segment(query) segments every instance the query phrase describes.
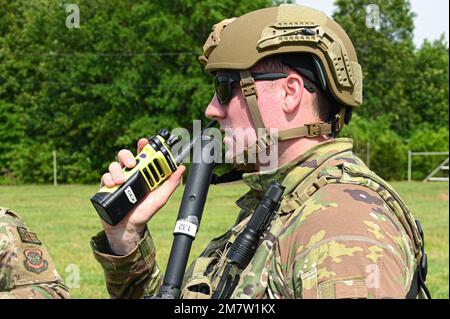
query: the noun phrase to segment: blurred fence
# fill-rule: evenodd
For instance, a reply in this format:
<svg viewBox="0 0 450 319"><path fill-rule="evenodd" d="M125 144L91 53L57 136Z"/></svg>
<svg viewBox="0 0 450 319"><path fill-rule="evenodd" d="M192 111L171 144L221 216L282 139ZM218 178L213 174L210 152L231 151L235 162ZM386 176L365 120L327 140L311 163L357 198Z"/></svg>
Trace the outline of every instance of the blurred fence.
<svg viewBox="0 0 450 319"><path fill-rule="evenodd" d="M432 181L444 181L448 182L449 180L449 176L443 177L434 176L441 171L448 172L449 168L448 164L449 160L448 156L447 159L440 164L430 173L427 176L423 181L423 182ZM408 182L411 182L412 168L412 160L413 156L438 156L449 155L449 152L412 152L410 149L408 152Z"/></svg>

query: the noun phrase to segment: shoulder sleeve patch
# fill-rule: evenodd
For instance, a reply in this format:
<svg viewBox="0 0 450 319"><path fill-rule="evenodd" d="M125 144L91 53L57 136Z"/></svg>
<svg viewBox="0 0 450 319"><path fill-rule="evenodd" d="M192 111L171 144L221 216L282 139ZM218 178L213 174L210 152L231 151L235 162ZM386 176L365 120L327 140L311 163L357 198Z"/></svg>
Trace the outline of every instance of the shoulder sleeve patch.
<svg viewBox="0 0 450 319"><path fill-rule="evenodd" d="M23 263L24 263L25 270L26 269L31 272L34 273L38 274L48 269L48 262L43 255L43 252L39 249L25 249L23 253L24 253L25 258Z"/></svg>
<svg viewBox="0 0 450 319"><path fill-rule="evenodd" d="M19 227L18 225L17 230L18 232L22 242L29 243L31 243L41 245L41 241L40 241L35 233L31 232L30 232L24 227Z"/></svg>

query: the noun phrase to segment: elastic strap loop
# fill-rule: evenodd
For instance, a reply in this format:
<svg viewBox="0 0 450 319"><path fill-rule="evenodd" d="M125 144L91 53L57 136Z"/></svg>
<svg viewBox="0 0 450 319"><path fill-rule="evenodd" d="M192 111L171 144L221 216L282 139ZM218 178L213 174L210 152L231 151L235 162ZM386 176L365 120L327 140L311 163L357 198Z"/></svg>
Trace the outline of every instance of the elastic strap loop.
<svg viewBox="0 0 450 319"><path fill-rule="evenodd" d="M256 87L255 82L249 71L245 70L246 71L240 71L240 75L241 79L240 84L242 92L248 104L253 122L256 128L261 128L266 129L260 113L257 102L256 96Z"/></svg>

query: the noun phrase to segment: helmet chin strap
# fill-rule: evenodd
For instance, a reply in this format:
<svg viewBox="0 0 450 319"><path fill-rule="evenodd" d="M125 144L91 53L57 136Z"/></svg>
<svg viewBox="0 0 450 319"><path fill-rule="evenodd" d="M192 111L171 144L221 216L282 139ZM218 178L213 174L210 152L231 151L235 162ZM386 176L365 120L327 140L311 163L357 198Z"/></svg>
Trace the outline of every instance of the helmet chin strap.
<svg viewBox="0 0 450 319"><path fill-rule="evenodd" d="M268 132L261 116L257 101L256 84L249 70L240 71L241 80L240 84L242 92L247 102L253 122L258 132L259 131L264 130L265 134L257 139L257 141L252 145L245 148L244 151L245 158L248 158L248 154L255 154L256 158L258 158L258 154L265 150L278 141L279 142L291 139L305 137L310 138L325 135L334 135L338 133L343 126L344 120L345 108L341 107L340 113L336 115L334 119L328 123L324 122L305 124L304 126L278 131L278 137L276 138Z"/></svg>

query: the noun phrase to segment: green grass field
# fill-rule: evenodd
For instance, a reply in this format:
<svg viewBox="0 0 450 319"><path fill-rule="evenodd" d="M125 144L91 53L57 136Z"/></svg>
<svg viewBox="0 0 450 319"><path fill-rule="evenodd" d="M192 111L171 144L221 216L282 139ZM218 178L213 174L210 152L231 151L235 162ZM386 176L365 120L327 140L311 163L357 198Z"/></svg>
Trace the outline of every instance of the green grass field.
<svg viewBox="0 0 450 319"><path fill-rule="evenodd" d="M44 241L52 256L63 279L69 275L73 264L79 267L80 280L79 287L71 290L71 298L107 298L102 271L94 259L89 245L90 237L100 230L100 224L96 213L89 201L90 196L97 191L98 186L82 186L76 185L58 186L44 185L42 186L0 186L0 205L15 210L23 217L30 228ZM422 223L426 238L426 246L429 262L428 286L434 298L449 298L449 183L415 183L397 182L392 184L399 192ZM199 233L191 251L191 258L199 254L211 238L219 235L228 229L234 221L238 210L233 202L248 189L243 183L223 186L212 186ZM165 269L172 240L172 232L183 190L179 188L166 207L149 222L149 227L158 249L157 261L161 267Z"/></svg>

